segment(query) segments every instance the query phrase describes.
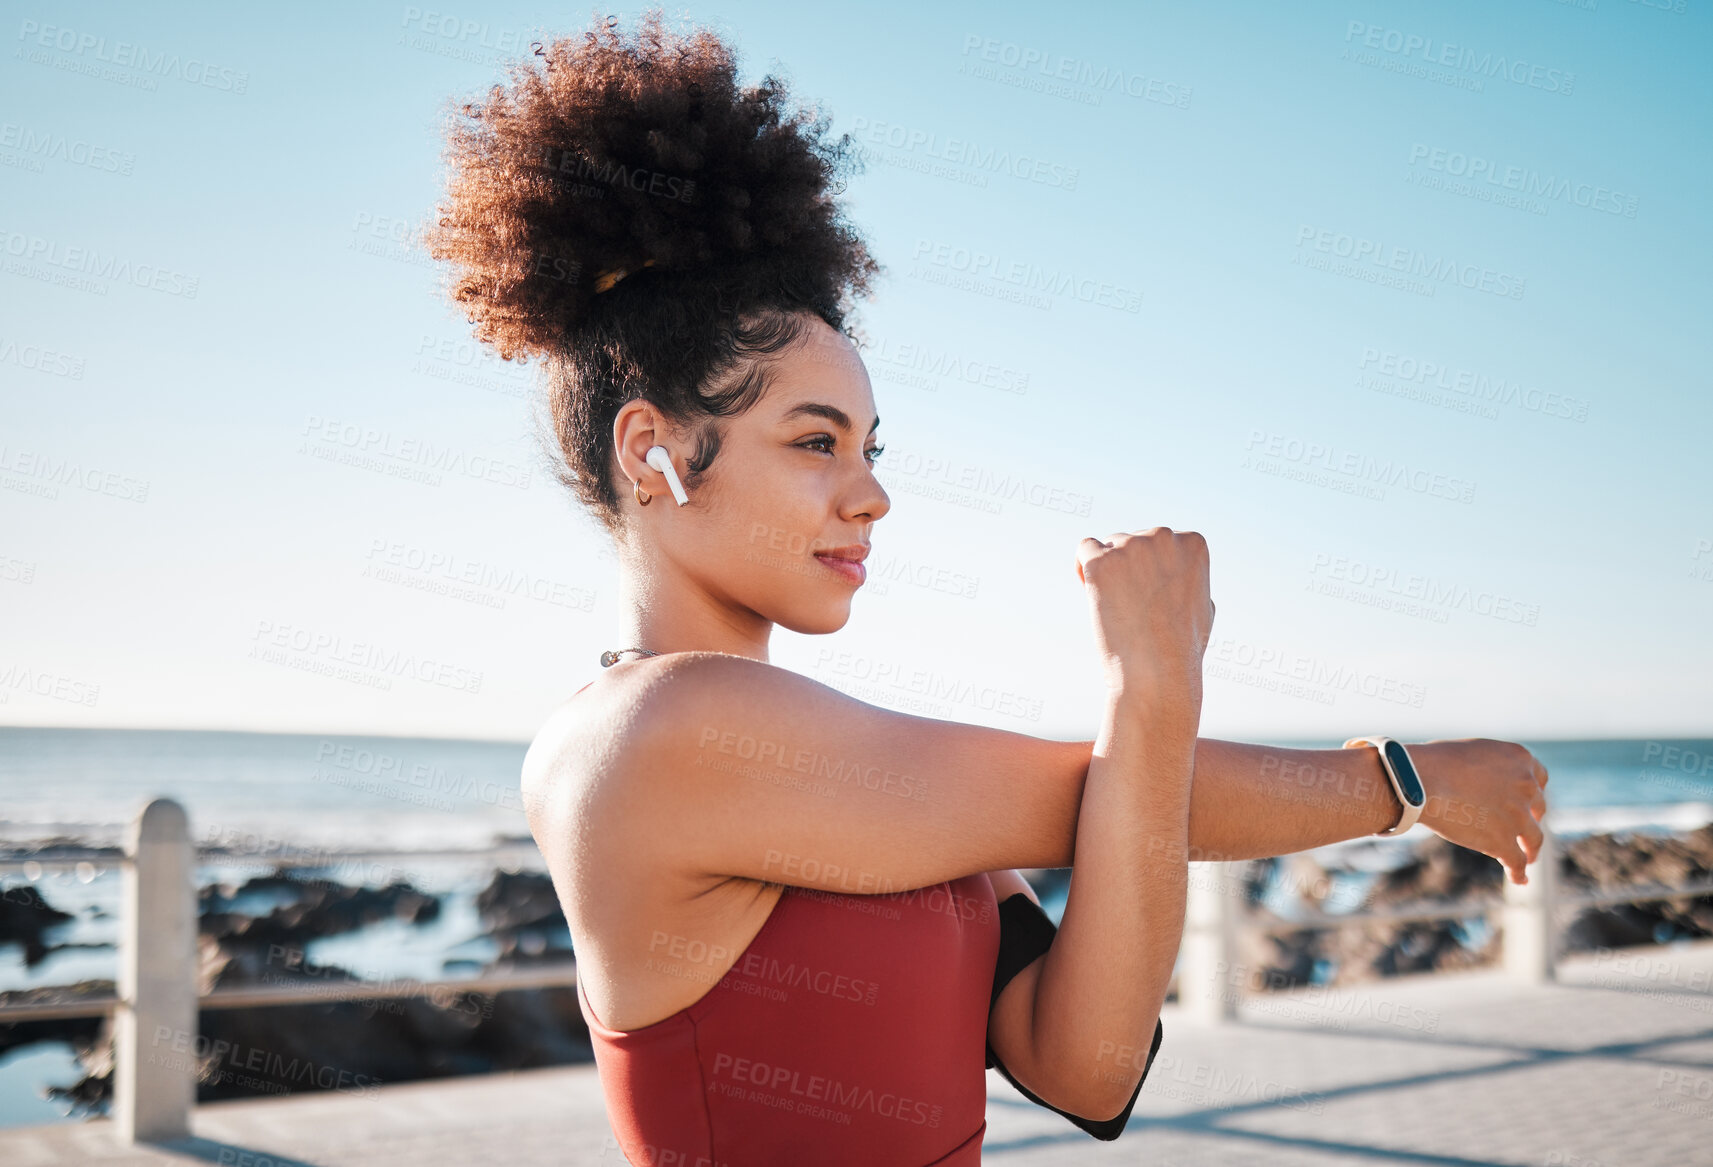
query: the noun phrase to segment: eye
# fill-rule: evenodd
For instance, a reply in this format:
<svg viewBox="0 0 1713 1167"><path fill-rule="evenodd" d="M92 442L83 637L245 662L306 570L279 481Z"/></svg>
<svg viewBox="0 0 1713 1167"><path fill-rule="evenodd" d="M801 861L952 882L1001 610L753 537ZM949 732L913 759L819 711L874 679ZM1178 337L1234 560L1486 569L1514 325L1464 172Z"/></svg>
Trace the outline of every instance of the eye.
<svg viewBox="0 0 1713 1167"><path fill-rule="evenodd" d="M799 448L812 449L825 448L824 453L833 454L833 447L836 443L836 439L830 435L818 435L797 444ZM871 447L864 451L865 458L871 466L885 448L884 444Z"/></svg>

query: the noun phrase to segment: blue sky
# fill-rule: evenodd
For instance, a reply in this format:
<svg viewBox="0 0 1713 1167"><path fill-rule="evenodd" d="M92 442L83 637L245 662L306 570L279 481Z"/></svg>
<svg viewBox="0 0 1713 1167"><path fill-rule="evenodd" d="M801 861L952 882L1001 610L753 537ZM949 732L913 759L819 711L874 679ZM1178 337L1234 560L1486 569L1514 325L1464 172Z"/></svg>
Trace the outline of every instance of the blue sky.
<svg viewBox="0 0 1713 1167"><path fill-rule="evenodd" d="M1053 736L1094 733L1102 693L1073 553L1079 538L1162 524L1207 535L1218 616L1208 661L1203 733L1234 738L1689 735L1713 732L1713 397L1709 393L1709 9L1703 2L1224 4L1031 5L865 6L834 18L780 2L675 8L738 46L747 81L776 70L863 146L870 162L845 197L886 274L863 311L892 501L849 626L830 638L776 634L774 661L896 708ZM9 5L0 112L0 723L241 728L528 738L552 704L593 676L618 624L616 573L600 537L549 477L528 431L532 373L483 354L409 236L440 193L440 117L449 98L478 95L533 38L582 29L591 13L533 5L233 7ZM400 452L416 442L451 451L450 468L424 482Z"/></svg>

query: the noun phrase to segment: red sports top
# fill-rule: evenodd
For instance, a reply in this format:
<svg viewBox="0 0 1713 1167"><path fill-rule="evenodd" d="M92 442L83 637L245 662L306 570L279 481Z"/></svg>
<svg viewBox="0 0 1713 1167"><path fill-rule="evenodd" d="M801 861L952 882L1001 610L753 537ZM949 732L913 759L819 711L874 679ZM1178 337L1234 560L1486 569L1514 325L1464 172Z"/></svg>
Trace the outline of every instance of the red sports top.
<svg viewBox="0 0 1713 1167"><path fill-rule="evenodd" d="M1000 939L1000 922L990 881L980 873L924 888L886 895L854 895L787 886L760 931L724 977L696 1002L656 1023L623 1033L601 1025L578 987L610 1120L621 1149L632 1163L660 1167L770 1167L811 1163L828 1167L979 1167L986 1109L985 1036Z"/></svg>

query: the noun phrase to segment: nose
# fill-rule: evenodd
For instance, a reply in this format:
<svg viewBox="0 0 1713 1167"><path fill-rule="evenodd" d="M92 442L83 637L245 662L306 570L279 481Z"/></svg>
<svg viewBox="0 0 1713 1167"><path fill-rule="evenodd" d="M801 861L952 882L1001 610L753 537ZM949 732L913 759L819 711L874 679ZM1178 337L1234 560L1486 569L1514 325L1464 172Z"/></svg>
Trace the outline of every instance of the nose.
<svg viewBox="0 0 1713 1167"><path fill-rule="evenodd" d="M883 517L889 512L891 504L889 496L876 477L873 468L868 468L864 473L860 486L856 488L845 510L846 516L855 519L866 518L870 523Z"/></svg>

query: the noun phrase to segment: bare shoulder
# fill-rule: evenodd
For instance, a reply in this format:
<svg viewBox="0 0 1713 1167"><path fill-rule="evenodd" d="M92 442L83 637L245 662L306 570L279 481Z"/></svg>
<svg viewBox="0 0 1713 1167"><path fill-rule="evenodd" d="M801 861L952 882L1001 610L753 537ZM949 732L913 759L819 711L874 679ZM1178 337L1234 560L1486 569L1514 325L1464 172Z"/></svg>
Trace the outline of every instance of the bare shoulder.
<svg viewBox="0 0 1713 1167"><path fill-rule="evenodd" d="M624 764L638 753L659 721L679 717L704 687L729 681L731 661L767 670L773 667L720 653L686 652L620 662L555 707L541 725L525 755L521 776L522 800L533 831L547 852L553 843L597 834L624 847L625 811L646 803L649 790L645 781L647 769Z"/></svg>
<svg viewBox="0 0 1713 1167"><path fill-rule="evenodd" d="M693 692L723 670L720 662L739 661L765 670L773 667L719 653L685 652L620 662L556 706L538 729L524 760L522 781L526 791L565 777L569 771L588 771L587 763L609 760L613 751L600 746L634 743L639 732L648 726L650 706L659 704L658 698L669 693L682 699L686 690Z"/></svg>
<svg viewBox="0 0 1713 1167"><path fill-rule="evenodd" d="M653 768L633 757L650 718L660 716L662 691L680 686L660 683L669 661L648 658L617 665L551 711L532 742L523 767L522 788L531 831L543 855L573 937L580 983L597 1019L622 1031L655 1023L697 1000L727 968L711 964L692 979L656 970L661 936L725 955L727 964L746 948L767 918L783 889L744 879L689 879L667 859L675 849L663 828L659 781L648 781Z"/></svg>

